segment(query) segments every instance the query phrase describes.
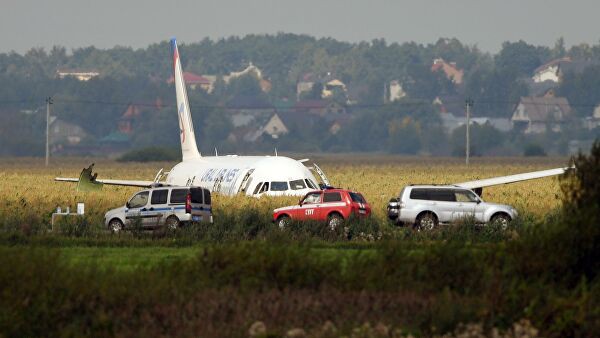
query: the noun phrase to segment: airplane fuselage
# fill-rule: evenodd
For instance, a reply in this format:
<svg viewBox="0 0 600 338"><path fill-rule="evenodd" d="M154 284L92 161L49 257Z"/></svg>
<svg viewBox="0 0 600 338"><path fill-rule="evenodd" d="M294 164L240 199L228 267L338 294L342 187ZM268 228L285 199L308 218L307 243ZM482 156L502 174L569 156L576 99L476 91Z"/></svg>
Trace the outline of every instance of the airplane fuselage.
<svg viewBox="0 0 600 338"><path fill-rule="evenodd" d="M268 195L275 196L289 195L300 196L318 187L317 181L312 173L305 165L298 161L287 157L279 156L241 156L232 155L226 156L199 157L181 162L172 168L167 177L166 183L172 185L191 185L204 187L214 192L226 195L234 195L240 193L252 196Z"/></svg>

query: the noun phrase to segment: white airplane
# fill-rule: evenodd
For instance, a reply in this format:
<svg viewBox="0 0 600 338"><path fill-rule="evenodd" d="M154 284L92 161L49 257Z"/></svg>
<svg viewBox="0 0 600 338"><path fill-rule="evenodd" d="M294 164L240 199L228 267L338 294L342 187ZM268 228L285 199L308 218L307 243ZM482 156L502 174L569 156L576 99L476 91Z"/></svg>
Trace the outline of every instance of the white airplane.
<svg viewBox="0 0 600 338"><path fill-rule="evenodd" d="M298 160L282 156L239 156L235 155L221 156L201 156L197 146L181 64L176 40L172 38L173 65L180 131L180 137L182 153L182 161L176 165L167 173L163 173L161 169L153 181L96 179L91 176L91 166L86 176L83 171L80 178L104 184L143 187L150 187L154 185L161 184L180 186L200 186L208 189L212 192L228 195L234 195L240 193L253 196L270 195L274 196L289 195L304 195L308 192L319 188L317 181L309 168L302 164L308 159ZM313 168L321 177L324 184L329 184L326 177L315 163ZM55 178L56 181L81 182L78 178ZM164 183L159 181L166 175Z"/></svg>
<svg viewBox="0 0 600 338"><path fill-rule="evenodd" d="M303 196L308 192L319 188L317 181L309 168L303 164L307 159L297 160L281 156L241 156L235 155L202 157L197 146L176 40L172 38L173 63L182 153L182 161L176 165L167 173L160 170L153 181L97 179L91 173L91 167L83 170L80 178L55 178L56 181L79 182L80 186L84 184L97 183L112 185L133 186L146 188L161 184L179 186L200 186L214 192L226 195L243 194L256 197L264 195L278 196L289 195ZM481 195L482 189L486 187L563 174L569 168L557 168L547 170L479 180L459 183L455 185L471 189ZM311 167L321 178L323 185L328 186L329 180L317 165ZM160 181L166 174L166 181Z"/></svg>

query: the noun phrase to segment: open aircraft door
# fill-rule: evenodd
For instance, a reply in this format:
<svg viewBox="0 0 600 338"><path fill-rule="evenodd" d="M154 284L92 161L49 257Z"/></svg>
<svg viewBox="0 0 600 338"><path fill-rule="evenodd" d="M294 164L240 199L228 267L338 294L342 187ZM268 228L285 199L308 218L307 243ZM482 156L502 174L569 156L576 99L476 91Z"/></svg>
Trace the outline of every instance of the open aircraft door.
<svg viewBox="0 0 600 338"><path fill-rule="evenodd" d="M238 189L237 193L240 194L246 194L248 188L252 180L251 176L255 169L251 168L246 170L242 177L243 177Z"/></svg>

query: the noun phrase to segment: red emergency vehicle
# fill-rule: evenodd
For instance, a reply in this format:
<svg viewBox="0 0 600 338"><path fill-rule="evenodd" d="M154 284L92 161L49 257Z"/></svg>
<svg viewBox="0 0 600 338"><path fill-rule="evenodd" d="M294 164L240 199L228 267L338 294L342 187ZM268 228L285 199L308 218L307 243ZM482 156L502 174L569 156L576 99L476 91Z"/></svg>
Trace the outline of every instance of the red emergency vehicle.
<svg viewBox="0 0 600 338"><path fill-rule="evenodd" d="M273 215L273 221L282 228L287 226L293 221L302 221L309 220L326 222L329 227L333 229L342 224L346 220L352 217L369 217L371 213L371 209L364 197L360 193L344 189L327 189L307 193L300 201L298 205L275 209Z"/></svg>

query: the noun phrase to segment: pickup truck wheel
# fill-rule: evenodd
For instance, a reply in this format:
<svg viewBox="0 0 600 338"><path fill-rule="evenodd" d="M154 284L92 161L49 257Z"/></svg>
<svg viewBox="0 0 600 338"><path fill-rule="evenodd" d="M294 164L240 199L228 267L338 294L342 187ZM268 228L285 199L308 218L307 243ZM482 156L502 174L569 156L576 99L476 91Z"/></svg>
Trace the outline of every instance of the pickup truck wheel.
<svg viewBox="0 0 600 338"><path fill-rule="evenodd" d="M172 215L173 216L169 216L166 220L166 223L165 223L168 229L174 230L178 228L180 225L180 221L177 217Z"/></svg>
<svg viewBox="0 0 600 338"><path fill-rule="evenodd" d="M289 227L291 223L291 219L290 217L286 215L281 215L277 220L277 224L281 230Z"/></svg>
<svg viewBox="0 0 600 338"><path fill-rule="evenodd" d="M415 223L415 229L419 231L427 230L431 230L438 226L438 221L437 217L432 213L428 212L427 213L423 213L419 215Z"/></svg>
<svg viewBox="0 0 600 338"><path fill-rule="evenodd" d="M117 218L115 218L110 221L108 225L109 230L114 233L117 233L123 230L124 227L122 222Z"/></svg>
<svg viewBox="0 0 600 338"><path fill-rule="evenodd" d="M504 213L499 213L494 215L493 215L490 222L492 224L499 224L500 226L503 230L507 228L509 223L511 222L511 217Z"/></svg>
<svg viewBox="0 0 600 338"><path fill-rule="evenodd" d="M334 213L330 215L329 215L327 224L330 230L334 231L335 230L340 226L342 225L344 220L342 216L341 217L338 213Z"/></svg>

